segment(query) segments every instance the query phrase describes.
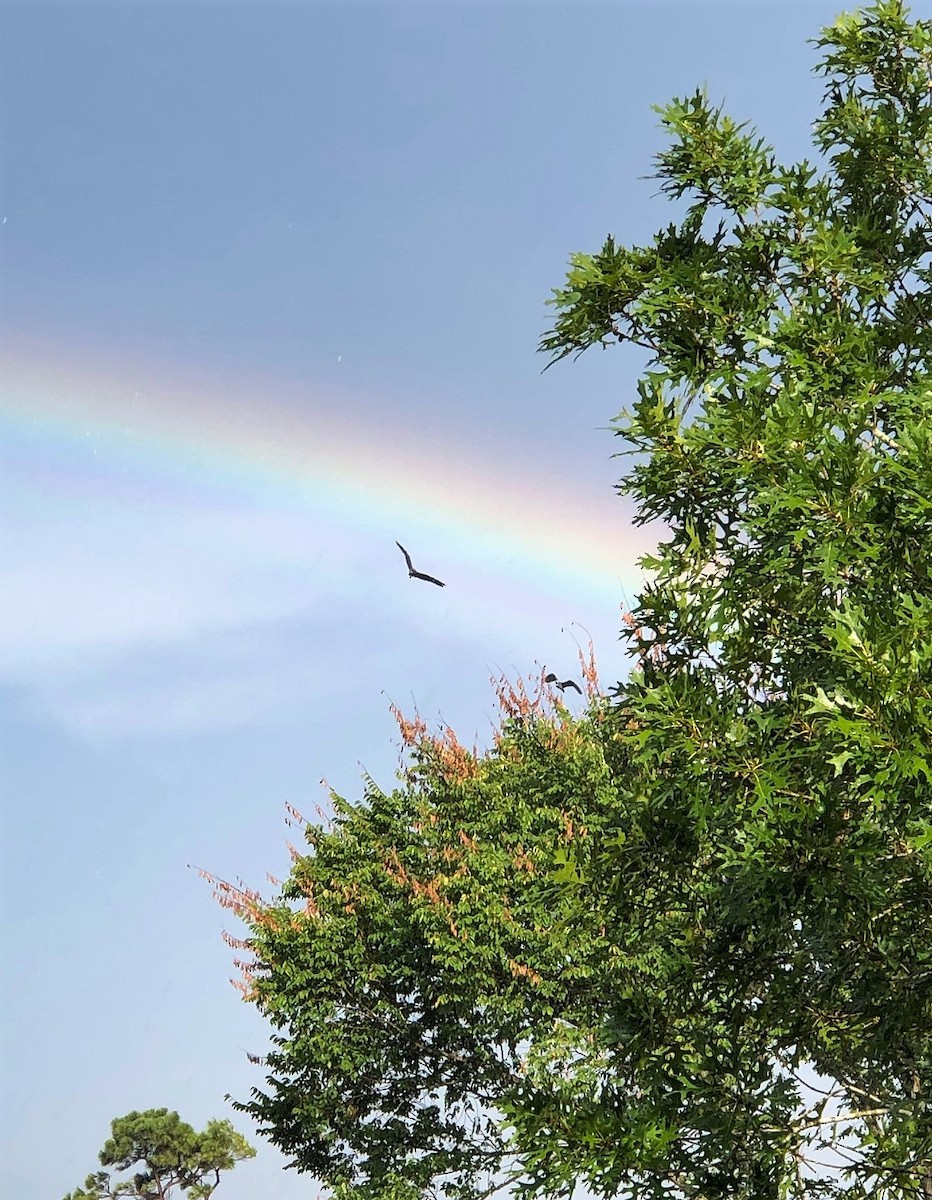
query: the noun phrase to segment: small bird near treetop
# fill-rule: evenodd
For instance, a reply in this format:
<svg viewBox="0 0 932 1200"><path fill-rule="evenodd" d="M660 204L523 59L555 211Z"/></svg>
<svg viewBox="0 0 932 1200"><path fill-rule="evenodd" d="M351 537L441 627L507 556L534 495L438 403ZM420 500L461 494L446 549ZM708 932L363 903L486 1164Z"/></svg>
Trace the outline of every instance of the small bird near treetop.
<svg viewBox="0 0 932 1200"><path fill-rule="evenodd" d="M574 689L582 696L582 690L576 682L571 679L560 681L554 673L548 673L544 678L544 682L553 684L563 693L568 686Z"/></svg>

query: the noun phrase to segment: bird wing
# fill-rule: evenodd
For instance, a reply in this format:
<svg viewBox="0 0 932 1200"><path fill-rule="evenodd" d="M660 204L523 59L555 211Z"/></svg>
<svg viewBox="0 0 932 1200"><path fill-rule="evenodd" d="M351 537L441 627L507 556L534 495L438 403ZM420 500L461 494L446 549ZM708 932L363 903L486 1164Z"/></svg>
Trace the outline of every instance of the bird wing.
<svg viewBox="0 0 932 1200"><path fill-rule="evenodd" d="M412 570L411 575L415 578L432 583L440 587L446 587L445 583L434 577L414 570Z"/></svg>
<svg viewBox="0 0 932 1200"><path fill-rule="evenodd" d="M400 543L396 541L396 544L401 551L405 559L409 572L413 572L414 570L411 558L409 554L406 550Z"/></svg>
<svg viewBox="0 0 932 1200"><path fill-rule="evenodd" d="M567 687L573 687L581 696L582 690L574 680L570 679L562 682L559 686L563 689Z"/></svg>

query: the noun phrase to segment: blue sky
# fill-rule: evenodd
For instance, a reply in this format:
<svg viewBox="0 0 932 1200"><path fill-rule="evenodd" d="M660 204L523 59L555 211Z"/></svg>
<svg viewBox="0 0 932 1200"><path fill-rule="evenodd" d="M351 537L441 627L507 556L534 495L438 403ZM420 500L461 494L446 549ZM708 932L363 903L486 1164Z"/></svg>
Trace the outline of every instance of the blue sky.
<svg viewBox="0 0 932 1200"><path fill-rule="evenodd" d="M543 304L574 250L645 239L669 217L647 173L660 140L652 105L702 84L736 116L751 119L787 159L805 155L820 93L807 40L843 6L824 2L552 3L67 3L0 4L2 431L4 592L0 643L3 821L4 1100L0 1192L25 1198L63 1196L92 1169L112 1118L132 1109L168 1105L199 1126L262 1079L244 1052L262 1050L265 1027L228 984L232 956L218 935L228 923L188 863L255 884L286 870L284 803L308 812L327 799L319 780L358 797L362 769L390 788L399 759L389 699L483 741L495 716L489 674L574 669L577 639L591 630L606 683L626 670L617 645L618 604L638 586L635 560L646 543L611 490L621 469L607 425L629 397L639 361L623 352L596 353L543 374L535 346L549 319ZM256 1136L260 1154L221 1184L227 1200L286 1200L318 1194ZM406 579L395 538L450 585L442 591ZM304 437L316 447L301 467Z"/></svg>

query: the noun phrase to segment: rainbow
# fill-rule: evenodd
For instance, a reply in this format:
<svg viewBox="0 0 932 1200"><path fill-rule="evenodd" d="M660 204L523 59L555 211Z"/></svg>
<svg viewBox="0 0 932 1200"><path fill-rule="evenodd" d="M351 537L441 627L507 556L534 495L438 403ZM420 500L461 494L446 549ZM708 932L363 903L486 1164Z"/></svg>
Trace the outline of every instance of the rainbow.
<svg viewBox="0 0 932 1200"><path fill-rule="evenodd" d="M656 544L648 532L635 527L623 505L610 495L607 500L576 486L554 486L544 472L499 461L491 464L468 446L445 444L354 416L352 402L333 391L257 379L228 384L184 373L180 378L134 362L83 360L71 352L65 360L33 347L6 352L0 359L0 429L30 446L32 453L68 460L81 445L134 478L176 481L179 487L254 494L296 502L341 525L407 541L411 548L455 543L457 560L498 570L549 591L586 592L621 603L623 587L630 598L643 578L636 561Z"/></svg>

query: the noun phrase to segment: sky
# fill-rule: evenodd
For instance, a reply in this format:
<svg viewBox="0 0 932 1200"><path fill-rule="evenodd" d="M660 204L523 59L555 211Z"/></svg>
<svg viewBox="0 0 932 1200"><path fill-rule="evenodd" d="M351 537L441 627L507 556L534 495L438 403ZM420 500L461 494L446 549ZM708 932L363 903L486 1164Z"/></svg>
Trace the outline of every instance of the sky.
<svg viewBox="0 0 932 1200"><path fill-rule="evenodd" d="M237 930L190 864L254 886L287 873L285 804L326 811L328 786L359 799L364 771L390 789L400 760L390 702L486 745L496 716L491 675L571 674L590 635L606 687L628 671L617 633L659 531L641 528L612 488L625 468L608 425L630 399L642 360L625 350L595 351L546 371L536 348L571 252L645 240L672 217L649 174L662 141L653 105L703 86L735 116L752 121L787 161L807 154L820 94L810 39L845 5L814 0L354 2L0 3L0 543L5 579L0 603L2 1071L0 1195L55 1200L84 1181L116 1115L167 1106L195 1125L229 1116L260 1150L220 1184L225 1200L292 1200L319 1195L226 1101L259 1086L266 1025L229 984L233 958L220 933ZM396 539L446 588L408 580Z"/></svg>

